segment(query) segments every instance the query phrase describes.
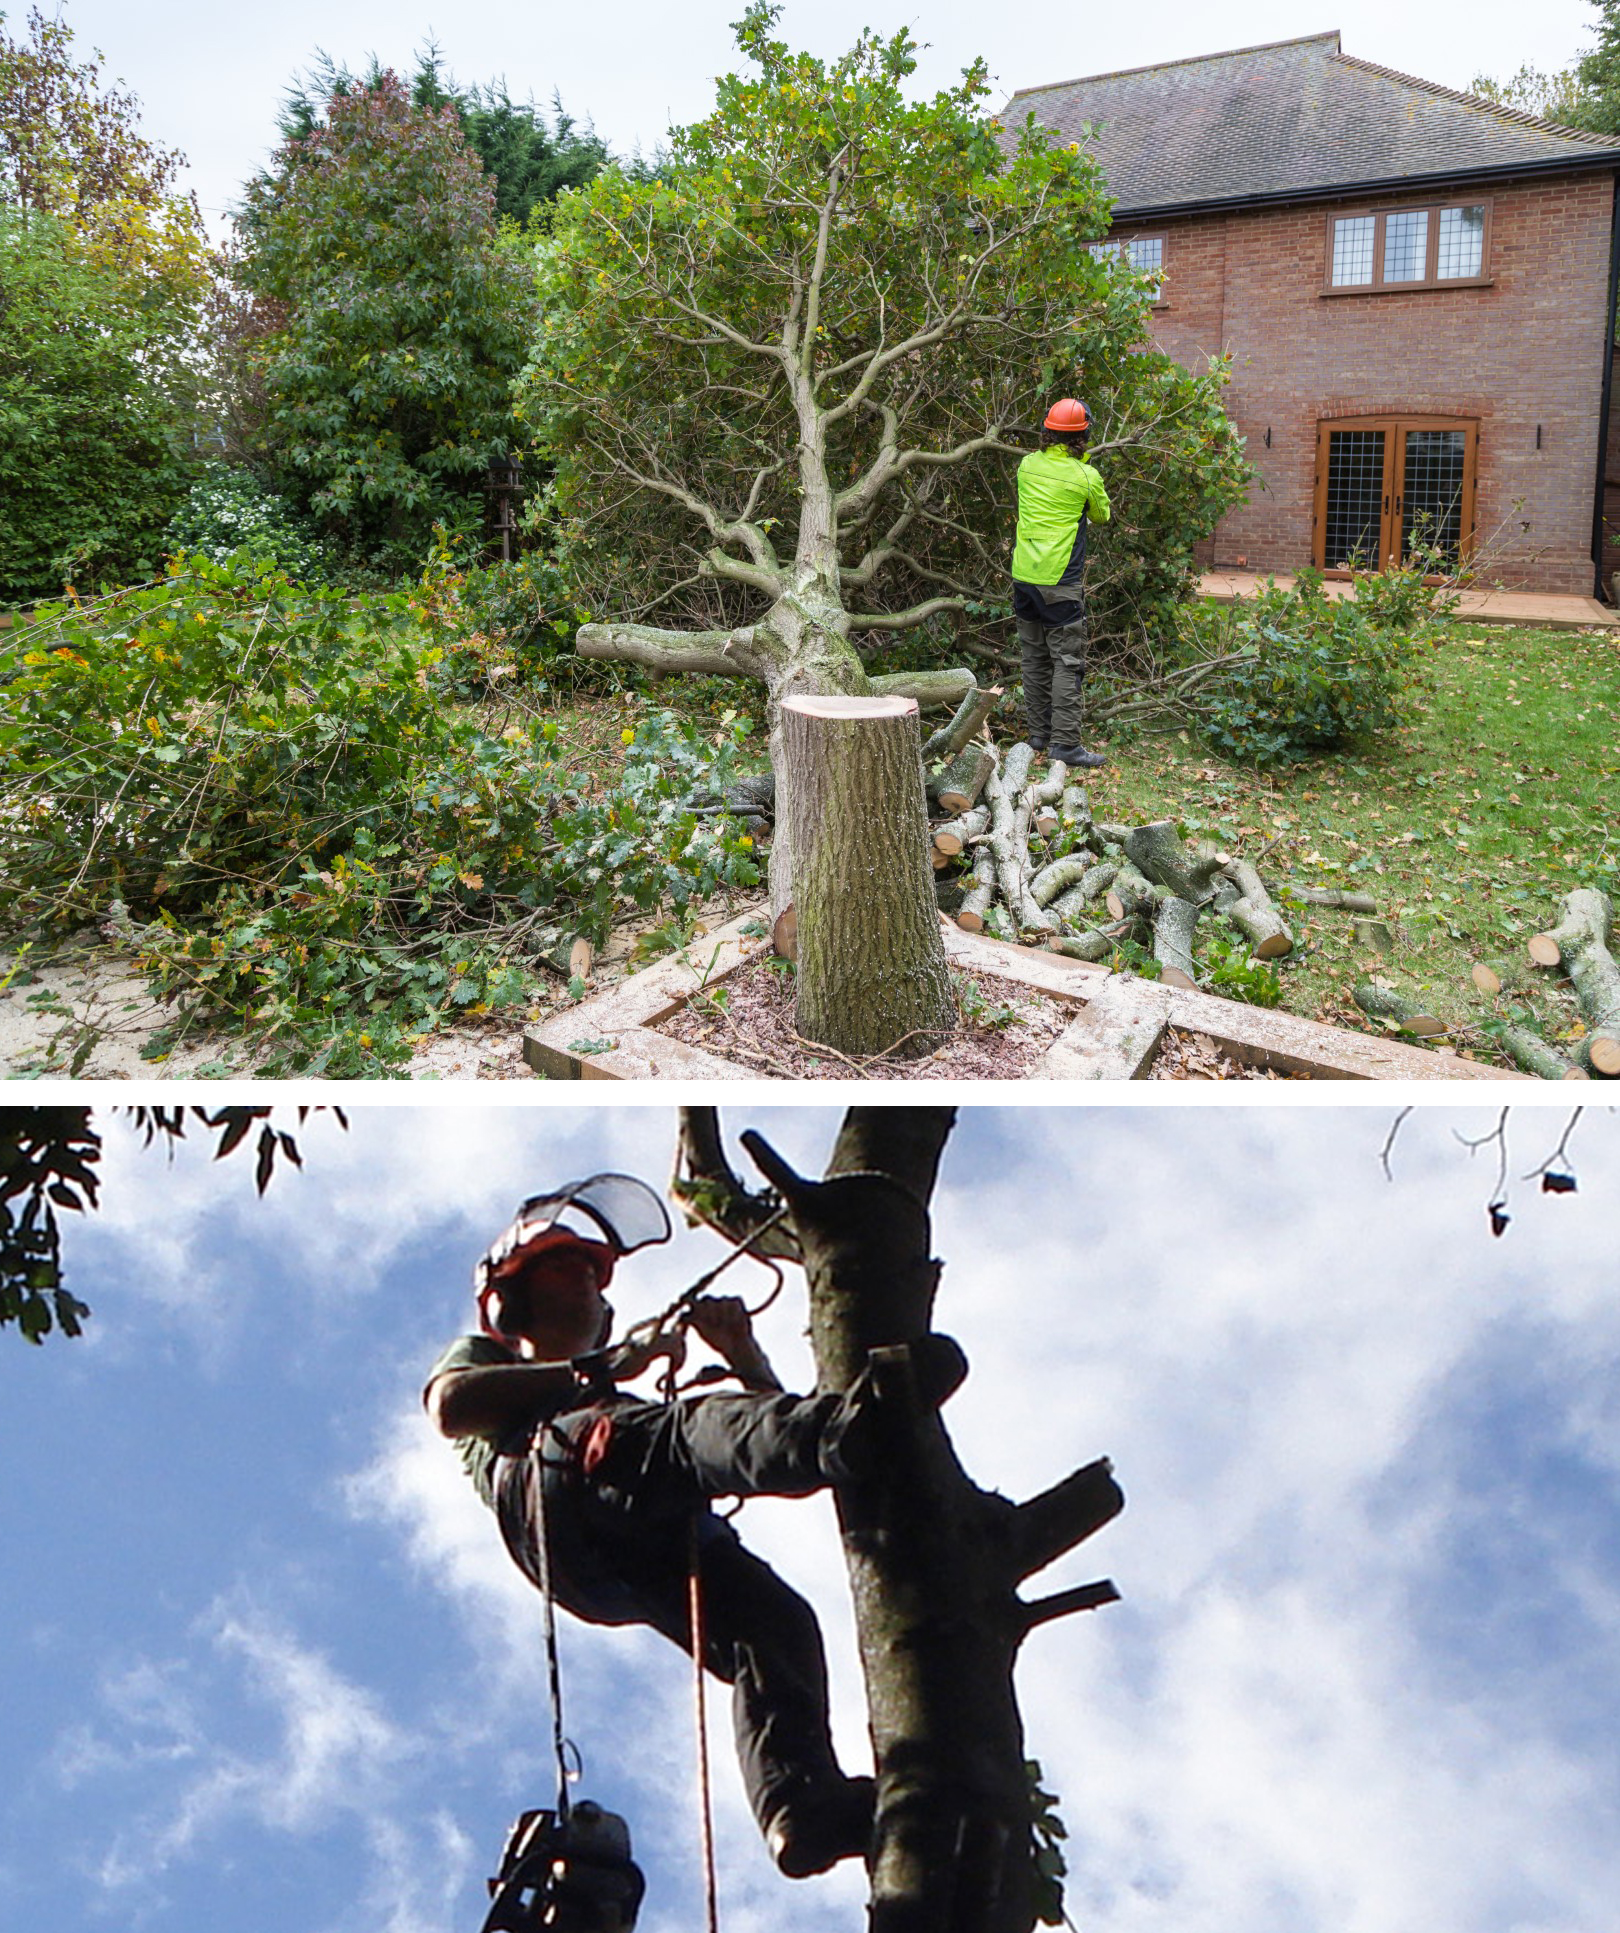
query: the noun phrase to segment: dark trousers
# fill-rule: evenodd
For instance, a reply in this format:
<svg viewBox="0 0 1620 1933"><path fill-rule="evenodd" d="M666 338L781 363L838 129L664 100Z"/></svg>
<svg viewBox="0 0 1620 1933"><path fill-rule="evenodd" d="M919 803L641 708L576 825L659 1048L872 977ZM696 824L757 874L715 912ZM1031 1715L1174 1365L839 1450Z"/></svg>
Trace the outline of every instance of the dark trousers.
<svg viewBox="0 0 1620 1933"><path fill-rule="evenodd" d="M1020 648L1026 718L1026 737L1041 749L1049 745L1077 746L1082 743L1082 689L1086 667L1088 637L1084 606L1079 604L1076 616L1061 624L1048 624L1029 616L1017 615L1016 625Z"/></svg>
<svg viewBox="0 0 1620 1933"><path fill-rule="evenodd" d="M708 1507L710 1497L764 1495L802 1496L824 1486L818 1455L824 1434L841 1413L840 1398L723 1394L663 1405L627 1399L559 1417L542 1429L540 1453L501 1458L497 1478L497 1512L509 1552L539 1586L541 1482L555 1601L593 1624L645 1624L691 1652L689 1578L695 1550L702 1589L706 1668L733 1688L733 1715L739 1759L751 1806L763 1826L792 1792L840 1778L829 1729L827 1671L819 1626L811 1606L753 1554ZM581 1447L604 1414L611 1420L605 1446L597 1442L589 1473L583 1467Z"/></svg>

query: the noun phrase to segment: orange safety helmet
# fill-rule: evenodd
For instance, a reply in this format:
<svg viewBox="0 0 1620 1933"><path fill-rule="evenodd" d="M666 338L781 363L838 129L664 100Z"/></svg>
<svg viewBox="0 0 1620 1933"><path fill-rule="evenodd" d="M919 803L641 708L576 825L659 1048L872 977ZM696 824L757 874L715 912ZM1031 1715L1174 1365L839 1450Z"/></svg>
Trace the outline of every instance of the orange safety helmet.
<svg viewBox="0 0 1620 1933"><path fill-rule="evenodd" d="M616 1261L646 1245L669 1241L672 1231L668 1215L657 1195L642 1181L620 1174L601 1174L525 1201L510 1224L483 1255L474 1269L473 1282L483 1333L504 1341L498 1306L501 1286L545 1250L567 1246L595 1263L594 1293L600 1294L611 1282Z"/></svg>
<svg viewBox="0 0 1620 1933"><path fill-rule="evenodd" d="M1045 417L1043 427L1048 430L1072 434L1087 434L1092 426L1091 415L1086 405L1077 399L1065 398L1056 402L1050 409Z"/></svg>

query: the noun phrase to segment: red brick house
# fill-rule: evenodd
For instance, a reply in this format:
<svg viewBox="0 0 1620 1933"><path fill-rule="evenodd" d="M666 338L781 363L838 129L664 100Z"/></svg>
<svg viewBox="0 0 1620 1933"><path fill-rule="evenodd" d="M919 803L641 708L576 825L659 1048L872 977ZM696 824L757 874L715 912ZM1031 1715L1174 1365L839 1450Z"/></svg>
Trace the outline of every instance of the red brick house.
<svg viewBox="0 0 1620 1933"><path fill-rule="evenodd" d="M1337 573L1353 555L1387 561L1422 527L1477 557L1487 580L1526 589L1600 594L1620 555L1601 529L1620 219L1620 141L1570 130L1342 54L1338 32L1019 91L1002 113L1010 134L1027 116L1096 152L1116 201L1111 235L1138 268L1163 270L1152 330L1162 348L1189 365L1226 350L1234 357L1228 404L1260 476L1249 503L1222 521L1206 560L1218 567L1289 571L1311 562Z"/></svg>

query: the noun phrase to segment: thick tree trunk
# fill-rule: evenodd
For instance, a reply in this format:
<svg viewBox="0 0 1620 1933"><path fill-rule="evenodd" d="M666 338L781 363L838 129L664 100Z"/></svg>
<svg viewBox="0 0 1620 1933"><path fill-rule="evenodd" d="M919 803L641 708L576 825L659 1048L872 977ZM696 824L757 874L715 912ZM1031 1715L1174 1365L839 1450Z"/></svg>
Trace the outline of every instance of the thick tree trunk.
<svg viewBox="0 0 1620 1933"><path fill-rule="evenodd" d="M1109 1601L1113 1587L1099 1584L1030 1605L1019 1597L1017 1584L1109 1521L1123 1501L1105 1462L1091 1464L1020 1507L978 1489L961 1470L939 1416L916 1399L906 1359L882 1353L918 1341L929 1331L940 1266L930 1259L928 1200L954 1110L946 1108L852 1108L822 1183L795 1176L757 1135L743 1141L788 1205L807 1275L819 1387L844 1390L867 1370L880 1379L891 1414L891 1442L878 1475L839 1492L838 1505L859 1633L880 1791L867 1933L1030 1933L1035 1917L1030 1793L1012 1671L1021 1637L1046 1618Z"/></svg>
<svg viewBox="0 0 1620 1933"><path fill-rule="evenodd" d="M805 1037L856 1057L896 1051L913 1056L935 1047L955 1025L955 1008L939 927L932 875L915 701L899 698L793 697L781 706L781 730L797 913L798 1031Z"/></svg>

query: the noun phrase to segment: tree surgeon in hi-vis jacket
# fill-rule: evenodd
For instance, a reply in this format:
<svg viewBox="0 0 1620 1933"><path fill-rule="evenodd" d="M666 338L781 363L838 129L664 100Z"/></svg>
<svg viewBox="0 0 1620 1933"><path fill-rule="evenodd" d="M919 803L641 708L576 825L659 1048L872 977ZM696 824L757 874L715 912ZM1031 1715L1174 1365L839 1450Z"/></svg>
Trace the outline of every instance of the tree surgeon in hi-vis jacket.
<svg viewBox="0 0 1620 1933"><path fill-rule="evenodd" d="M1102 479L1085 455L1092 419L1084 402L1064 398L1053 405L1044 420L1042 446L1022 459L1017 472L1018 524L1012 565L1014 614L1021 653L1027 740L1040 752L1071 767L1094 768L1106 763L1104 756L1083 747L1081 697L1088 650L1084 584L1088 522L1108 522L1111 508Z"/></svg>

